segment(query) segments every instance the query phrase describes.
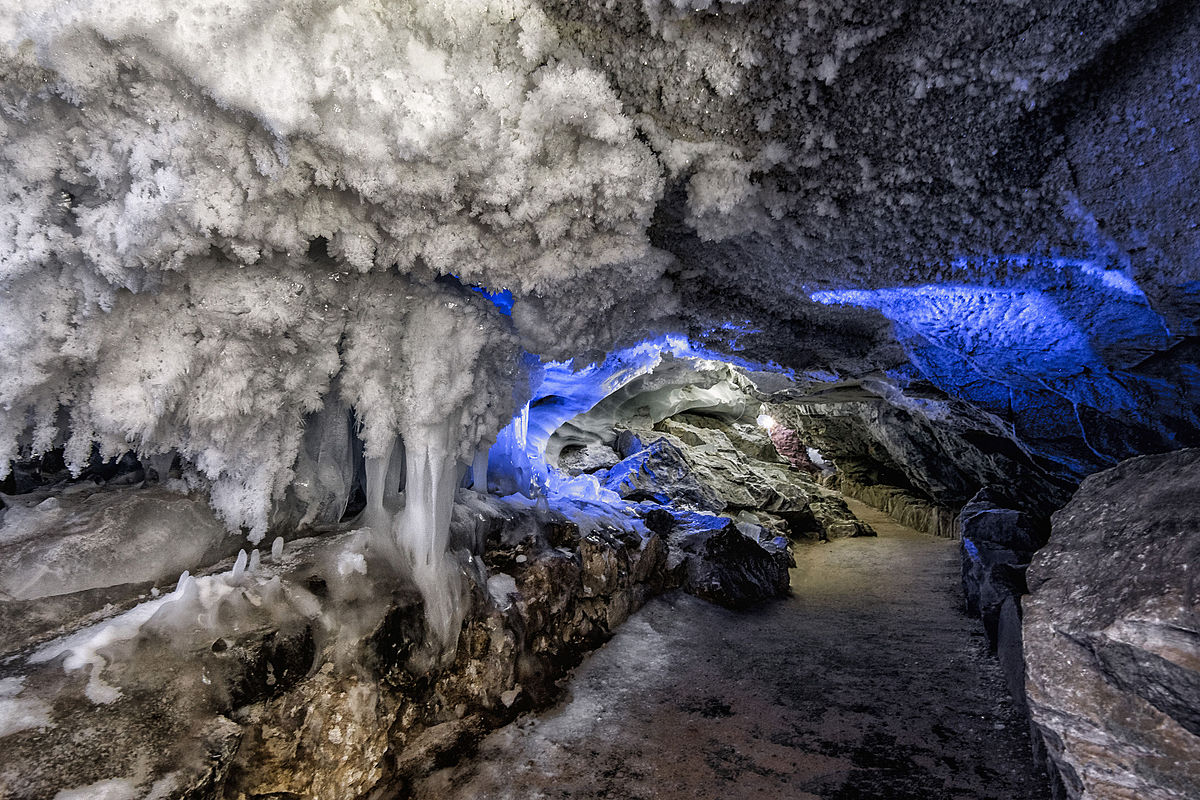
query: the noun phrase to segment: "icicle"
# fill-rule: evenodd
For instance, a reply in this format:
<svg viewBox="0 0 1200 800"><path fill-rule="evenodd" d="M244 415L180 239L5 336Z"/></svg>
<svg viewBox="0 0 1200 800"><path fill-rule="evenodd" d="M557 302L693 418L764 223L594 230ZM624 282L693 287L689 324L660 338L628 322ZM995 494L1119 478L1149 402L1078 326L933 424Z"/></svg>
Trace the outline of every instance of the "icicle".
<svg viewBox="0 0 1200 800"><path fill-rule="evenodd" d="M165 453L156 454L143 458L143 462L156 474L156 482L161 484L166 482L169 478L169 471L174 461L175 455L175 450L170 450Z"/></svg>
<svg viewBox="0 0 1200 800"><path fill-rule="evenodd" d="M248 560L247 554L245 550L239 550L239 552L231 572L231 580L235 582L240 581L246 571Z"/></svg>
<svg viewBox="0 0 1200 800"><path fill-rule="evenodd" d="M430 638L446 652L454 652L461 623L461 600L462 586L459 572L446 555L457 474L457 462L452 446L450 423L437 427L419 429L408 434L406 504L396 529L397 541L410 563L413 578L423 597Z"/></svg>
<svg viewBox="0 0 1200 800"><path fill-rule="evenodd" d="M490 447L486 443L481 443L479 447L475 452L472 465L472 489L477 492L485 495L488 491L488 464Z"/></svg>
<svg viewBox="0 0 1200 800"><path fill-rule="evenodd" d="M398 506L398 479L395 475L396 470L393 464L398 439L394 439L386 448L382 456L365 459L366 484L365 489L367 503L363 518L366 525L381 534L390 531L395 510ZM395 478L397 487L390 487L389 482Z"/></svg>

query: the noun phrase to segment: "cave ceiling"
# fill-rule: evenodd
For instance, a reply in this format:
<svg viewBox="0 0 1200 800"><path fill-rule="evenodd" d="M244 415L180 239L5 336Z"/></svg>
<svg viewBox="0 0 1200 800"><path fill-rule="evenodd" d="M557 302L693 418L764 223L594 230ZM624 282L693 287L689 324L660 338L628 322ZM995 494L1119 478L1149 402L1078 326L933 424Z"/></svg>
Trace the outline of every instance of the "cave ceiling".
<svg viewBox="0 0 1200 800"><path fill-rule="evenodd" d="M941 392L1012 423L1016 434L1075 475L1133 453L1193 442L1200 387L1194 339L1200 312L1200 54L1200 8L1189 2L1076 0L991 2L616 0L605 2L240 2L133 5L34 1L0 9L0 162L3 166L3 310L6 314L1 457L63 441L67 430L107 448L178 449L239 486L278 492L279 476L232 454L247 439L281 464L295 448L295 415L311 413L332 390L358 410L373 453L387 437L447 417L465 457L526 400L520 352L584 362L665 332L810 382L873 375L905 390ZM413 343L415 330L457 346L377 346L372 337ZM512 305L496 311L468 288L510 293ZM418 388L447 395L434 404L420 399Z"/></svg>

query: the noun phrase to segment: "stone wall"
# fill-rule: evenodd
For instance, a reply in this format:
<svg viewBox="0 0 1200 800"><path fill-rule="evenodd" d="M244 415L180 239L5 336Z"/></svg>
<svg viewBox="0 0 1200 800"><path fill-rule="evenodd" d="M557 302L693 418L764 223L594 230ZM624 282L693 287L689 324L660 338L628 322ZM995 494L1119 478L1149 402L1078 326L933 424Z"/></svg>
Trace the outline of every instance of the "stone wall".
<svg viewBox="0 0 1200 800"><path fill-rule="evenodd" d="M901 524L921 532L944 538L958 538L956 526L958 514L952 510L915 496L899 488L880 484L869 485L860 483L845 477L840 477L835 485L844 495L855 498L886 513Z"/></svg>
<svg viewBox="0 0 1200 800"><path fill-rule="evenodd" d="M1024 602L1024 651L1027 667L1026 690L1033 721L1069 798L1172 800L1195 799L1200 777L1200 603L1195 573L1200 563L1200 449L1131 459L1086 479L1070 503L1055 515L1049 544L1035 556L1027 577L1032 594Z"/></svg>

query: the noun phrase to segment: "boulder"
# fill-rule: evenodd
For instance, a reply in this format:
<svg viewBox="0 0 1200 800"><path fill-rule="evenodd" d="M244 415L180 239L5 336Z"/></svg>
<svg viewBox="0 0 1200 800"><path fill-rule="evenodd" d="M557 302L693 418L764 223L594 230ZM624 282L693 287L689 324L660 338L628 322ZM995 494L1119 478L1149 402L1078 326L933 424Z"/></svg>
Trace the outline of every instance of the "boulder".
<svg viewBox="0 0 1200 800"><path fill-rule="evenodd" d="M1162 455L1139 457L1087 478L1068 505L1054 515L1050 543L1037 554L1027 573L1032 594L1025 599L1023 628L1027 695L1032 718L1070 798L1194 799L1200 783L1200 603L1194 574L1200 561L1200 450L1185 450Z"/></svg>
<svg viewBox="0 0 1200 800"><path fill-rule="evenodd" d="M790 583L788 568L789 556L784 546L769 549L741 531L733 520L688 512L676 514L676 524L669 536L670 555L667 567L674 566L681 574L684 590L699 597L730 608L743 608L768 599L787 595Z"/></svg>
<svg viewBox="0 0 1200 800"><path fill-rule="evenodd" d="M559 469L573 476L605 470L615 466L621 459L616 451L604 444L597 442L581 447L574 447L566 448L560 453L558 465Z"/></svg>
<svg viewBox="0 0 1200 800"><path fill-rule="evenodd" d="M961 563L961 577L967 613L982 619L991 649L996 649L1001 609L1007 600L1027 593L1025 571L1033 554L1045 540L1037 532L1034 521L1025 513L1004 506L1005 500L994 490L985 488L976 494L958 516Z"/></svg>
<svg viewBox="0 0 1200 800"><path fill-rule="evenodd" d="M607 472L603 483L604 487L614 491L624 499L635 501L649 500L662 505L670 504L706 511L721 511L727 505L709 486L697 479L688 460L677 446L662 437L650 443L643 449L624 459Z"/></svg>

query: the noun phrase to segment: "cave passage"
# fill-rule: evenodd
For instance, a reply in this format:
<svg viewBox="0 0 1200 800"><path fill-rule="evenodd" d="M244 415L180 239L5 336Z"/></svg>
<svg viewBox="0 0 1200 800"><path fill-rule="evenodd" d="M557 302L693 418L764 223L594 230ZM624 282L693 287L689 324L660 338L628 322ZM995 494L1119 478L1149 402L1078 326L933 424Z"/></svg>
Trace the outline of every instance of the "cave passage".
<svg viewBox="0 0 1200 800"><path fill-rule="evenodd" d="M652 601L575 672L563 702L547 713L522 718L484 738L477 755L431 776L417 787L417 798L651 798L656 797L725 798L947 800L958 797L1021 800L1050 797L1046 775L1033 765L1025 719L1014 707L976 623L963 614L957 586L959 556L956 542L915 532L856 500L847 500L854 512L878 532L878 538L846 538L797 548L791 596L755 610L735 613L678 593Z"/></svg>

